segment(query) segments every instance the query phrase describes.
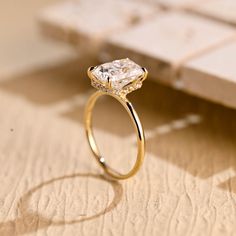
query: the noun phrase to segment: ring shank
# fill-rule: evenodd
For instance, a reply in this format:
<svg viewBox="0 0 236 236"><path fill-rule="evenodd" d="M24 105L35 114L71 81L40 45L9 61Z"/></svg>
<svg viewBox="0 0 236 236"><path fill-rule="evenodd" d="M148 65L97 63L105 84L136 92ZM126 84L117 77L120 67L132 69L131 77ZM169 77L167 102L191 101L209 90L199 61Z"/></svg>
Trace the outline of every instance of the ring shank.
<svg viewBox="0 0 236 236"><path fill-rule="evenodd" d="M145 140L142 125L136 112L131 103L125 98L121 98L120 96L100 91L97 91L90 97L86 106L85 111L85 126L87 138L91 149L96 159L101 166L108 175L116 179L126 179L134 175L139 169L142 163L144 158L145 148ZM103 96L104 95L108 95L113 97L121 103L128 113L131 119L135 129L137 137L137 145L138 149L136 162L135 163L132 169L126 174L122 174L116 171L110 167L105 163L105 160L101 155L97 145L96 142L93 132L92 125L92 117L93 109L99 97Z"/></svg>

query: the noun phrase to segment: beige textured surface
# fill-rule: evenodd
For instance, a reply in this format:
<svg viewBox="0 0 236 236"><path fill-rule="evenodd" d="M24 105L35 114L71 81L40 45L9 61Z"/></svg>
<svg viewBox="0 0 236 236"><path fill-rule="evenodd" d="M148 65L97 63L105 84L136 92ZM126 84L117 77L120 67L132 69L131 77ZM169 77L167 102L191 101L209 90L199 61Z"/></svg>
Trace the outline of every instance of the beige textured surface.
<svg viewBox="0 0 236 236"><path fill-rule="evenodd" d="M185 89L195 94L203 96L206 98L212 98L216 101L222 104L226 104L229 106L235 107L236 101L236 69L235 71L236 63L235 59L236 51L236 40L233 42L225 45L203 55L202 56L188 62L182 70L181 73L180 79L182 82ZM208 88L211 87L211 89Z"/></svg>
<svg viewBox="0 0 236 236"><path fill-rule="evenodd" d="M143 88L130 96L144 124L147 140L147 156L142 170L132 179L118 183L104 179L88 148L82 123L85 101L91 92L91 87L85 77L85 70L90 65L98 63L90 58L77 59L58 56L55 45L51 44L51 50L43 51L45 57L54 55L57 60L51 61L51 66L47 66L38 59L38 51L31 50L30 57L11 46L17 44L17 36L10 43L5 45L7 51L12 54L12 58L19 58L26 66L24 72L20 74L15 59L7 66L12 67L11 76L0 74L0 167L1 190L0 195L0 236L33 235L41 236L102 235L148 236L165 235L236 235L235 227L236 197L236 148L235 144L236 134L236 112L180 93L147 80ZM118 104L109 99L103 99L96 110L95 119L96 134L103 151L110 162L120 168L126 168L135 151L134 141L127 117ZM18 12L27 14L28 1L22 0ZM27 24L30 18L25 20L19 16L18 21ZM37 40L38 47L44 47L44 41ZM32 67L31 60L36 61Z"/></svg>
<svg viewBox="0 0 236 236"><path fill-rule="evenodd" d="M119 183L110 182L100 177L100 169L95 162L88 148L82 123L84 103L91 90L87 80L83 80L83 75L79 76L81 69L96 62L83 62L77 61L58 66L53 69L47 68L0 82L0 109L5 112L0 118L0 164L1 168L0 217L0 235L8 236L28 234L27 235L157 235L202 235L204 230L204 235L235 235L236 184L235 179L235 140L236 128L235 123L236 113L216 105L213 105L147 81L143 89L136 92L131 98L144 123L147 139L147 153L144 165L140 172L132 179ZM134 156L135 149L134 140L127 118L118 105L105 98L97 109L95 123L98 139L107 158L115 166L120 166L121 160L127 160ZM124 168L128 163L124 161Z"/></svg>

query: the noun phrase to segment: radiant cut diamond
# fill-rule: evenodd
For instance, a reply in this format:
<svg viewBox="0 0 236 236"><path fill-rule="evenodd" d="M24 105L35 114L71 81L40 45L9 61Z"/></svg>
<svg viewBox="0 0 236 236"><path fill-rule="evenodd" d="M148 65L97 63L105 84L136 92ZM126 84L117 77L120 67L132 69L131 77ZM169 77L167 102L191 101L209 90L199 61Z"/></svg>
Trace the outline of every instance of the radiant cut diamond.
<svg viewBox="0 0 236 236"><path fill-rule="evenodd" d="M99 81L100 81L103 86L106 86L106 84L110 83L111 88L117 91L121 91L124 87L130 84L138 79L143 77L145 73L145 72L142 67L141 67L129 59L127 57L126 59L122 59L113 61L108 63L105 63L94 68L91 72L95 78ZM139 82L137 88L141 85Z"/></svg>

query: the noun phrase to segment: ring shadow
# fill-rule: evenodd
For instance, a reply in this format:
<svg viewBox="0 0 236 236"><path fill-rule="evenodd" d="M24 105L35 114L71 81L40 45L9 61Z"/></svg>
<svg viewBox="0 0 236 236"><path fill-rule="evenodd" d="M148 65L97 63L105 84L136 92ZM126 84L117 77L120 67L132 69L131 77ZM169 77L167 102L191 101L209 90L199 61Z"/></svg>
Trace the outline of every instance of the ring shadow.
<svg viewBox="0 0 236 236"><path fill-rule="evenodd" d="M67 175L51 179L40 184L31 189L21 197L17 204L19 212L21 216L13 220L5 222L0 222L0 236L8 236L21 235L37 231L43 228L47 228L49 226L56 226L74 224L95 219L111 211L118 205L122 198L123 190L122 186L119 182L109 179L102 175L97 174L85 173L79 173L75 174ZM112 187L114 194L113 199L107 207L101 211L93 215L89 216L85 216L78 219L67 221L61 221L63 220L55 221L46 218L38 212L33 212L29 210L29 202L32 196L35 192L48 185L52 184L57 181L68 179L77 178L77 177L84 178L94 178L109 183Z"/></svg>

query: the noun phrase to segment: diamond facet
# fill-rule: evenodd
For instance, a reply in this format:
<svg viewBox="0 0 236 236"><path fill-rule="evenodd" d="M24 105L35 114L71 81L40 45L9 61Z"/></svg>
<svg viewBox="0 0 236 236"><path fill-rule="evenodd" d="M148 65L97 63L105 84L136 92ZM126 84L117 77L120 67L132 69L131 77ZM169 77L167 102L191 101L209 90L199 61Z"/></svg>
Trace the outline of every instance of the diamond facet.
<svg viewBox="0 0 236 236"><path fill-rule="evenodd" d="M107 88L109 84L109 86L111 90L115 90L117 92L122 91L123 88L128 86L131 84L137 89L140 85L141 83L139 79L145 76L145 72L143 68L138 65L134 62L127 58L126 59L122 59L113 61L108 63L105 63L96 67L91 71L92 75L96 78L96 82L103 86ZM137 81L137 85L138 84L137 88L135 86Z"/></svg>

